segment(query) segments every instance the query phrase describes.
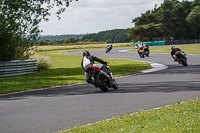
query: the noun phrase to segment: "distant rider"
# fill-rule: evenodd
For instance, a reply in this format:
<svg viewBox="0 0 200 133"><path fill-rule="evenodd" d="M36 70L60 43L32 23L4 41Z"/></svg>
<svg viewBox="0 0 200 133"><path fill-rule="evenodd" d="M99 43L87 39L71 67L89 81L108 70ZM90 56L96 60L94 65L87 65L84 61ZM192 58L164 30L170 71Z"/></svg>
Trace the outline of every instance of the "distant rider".
<svg viewBox="0 0 200 133"><path fill-rule="evenodd" d="M175 54L177 51L183 51L181 49L177 48L174 47L176 46L172 46L171 48L172 52L171 50L171 55L175 62L176 60L177 62L177 58Z"/></svg>
<svg viewBox="0 0 200 133"><path fill-rule="evenodd" d="M136 45L138 49L137 53L138 51L138 55L140 50L141 49L143 48L143 45L139 40L137 45Z"/></svg>
<svg viewBox="0 0 200 133"><path fill-rule="evenodd" d="M108 47L106 48L111 50L112 48L112 44L111 44L107 46Z"/></svg>
<svg viewBox="0 0 200 133"><path fill-rule="evenodd" d="M112 44L110 44L106 47L109 51L106 51L107 54L107 52L111 51L112 47Z"/></svg>
<svg viewBox="0 0 200 133"><path fill-rule="evenodd" d="M83 58L81 64L82 68L84 69L86 82L95 85L93 80L88 75L86 72L87 67L91 66L95 63L93 62L96 61L102 64L104 64L103 67L103 71L107 70L107 62L102 60L102 59L97 58L95 55L90 55L90 52L88 51L84 51L83 54ZM111 78L112 79L113 79L112 72L109 72L109 74ZM111 81L112 83L112 80Z"/></svg>
<svg viewBox="0 0 200 133"><path fill-rule="evenodd" d="M148 51L149 54L149 48L148 44L144 43L143 45L144 49L144 52Z"/></svg>

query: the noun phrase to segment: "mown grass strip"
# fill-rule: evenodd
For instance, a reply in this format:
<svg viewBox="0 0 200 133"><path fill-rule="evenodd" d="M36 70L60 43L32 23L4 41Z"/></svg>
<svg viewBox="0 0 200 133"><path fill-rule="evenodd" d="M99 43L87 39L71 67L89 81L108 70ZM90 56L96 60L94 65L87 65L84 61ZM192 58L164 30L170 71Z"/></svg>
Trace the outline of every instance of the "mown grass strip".
<svg viewBox="0 0 200 133"><path fill-rule="evenodd" d="M99 48L104 49L106 49L107 45L110 45L108 44L102 43L104 44L92 44L76 45L55 45L39 46L35 47L39 53L39 51L52 51L59 50L57 51L62 50L76 50L91 49L98 49L96 48L101 49ZM133 46L133 43L116 43L112 44L113 46L113 48L122 47L128 47Z"/></svg>
<svg viewBox="0 0 200 133"><path fill-rule="evenodd" d="M77 126L75 126L68 130L60 132L58 133L123 133L167 133L172 132L187 133L191 133L200 132L200 98L191 100L179 103L157 109L151 109L146 111L142 111L137 113L116 117L110 120L106 120L106 119L96 123L92 123L91 125Z"/></svg>

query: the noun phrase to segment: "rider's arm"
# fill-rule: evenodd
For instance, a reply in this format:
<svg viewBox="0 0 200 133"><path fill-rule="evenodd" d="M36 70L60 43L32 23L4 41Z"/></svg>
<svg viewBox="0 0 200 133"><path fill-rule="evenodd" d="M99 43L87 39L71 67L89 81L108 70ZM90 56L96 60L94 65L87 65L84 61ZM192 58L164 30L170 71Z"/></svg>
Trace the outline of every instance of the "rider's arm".
<svg viewBox="0 0 200 133"><path fill-rule="evenodd" d="M173 52L171 50L171 55L173 58Z"/></svg>
<svg viewBox="0 0 200 133"><path fill-rule="evenodd" d="M81 62L81 66L83 69L83 59Z"/></svg>
<svg viewBox="0 0 200 133"><path fill-rule="evenodd" d="M94 61L96 61L103 64L106 64L108 62L101 60L103 59L100 59L93 55L92 58L93 56Z"/></svg>

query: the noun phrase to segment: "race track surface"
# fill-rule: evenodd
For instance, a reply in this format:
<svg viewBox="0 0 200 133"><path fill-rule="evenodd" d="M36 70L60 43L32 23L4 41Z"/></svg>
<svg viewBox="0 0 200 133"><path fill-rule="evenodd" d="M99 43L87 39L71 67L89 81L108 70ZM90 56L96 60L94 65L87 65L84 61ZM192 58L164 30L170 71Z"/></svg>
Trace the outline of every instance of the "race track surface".
<svg viewBox="0 0 200 133"><path fill-rule="evenodd" d="M119 86L118 90L111 89L107 92L102 92L97 88L89 84L81 84L58 87L54 88L16 93L5 95L0 95L0 132L5 133L41 133L54 132L66 129L76 125L83 125L99 121L103 119L109 119L117 116L149 109L164 106L183 101L200 97L200 55L187 55L188 59L188 66L184 67L173 61L169 54L150 54L150 57L141 60L136 53L119 52L119 50L123 50L128 48L122 48L120 49L114 49L109 53L105 54L105 50L91 50L90 52L98 57L104 57L126 59L146 61L167 65L167 69L155 72L125 76L126 77L117 78L116 80ZM82 55L82 51L78 51L67 53L65 54L73 54Z"/></svg>

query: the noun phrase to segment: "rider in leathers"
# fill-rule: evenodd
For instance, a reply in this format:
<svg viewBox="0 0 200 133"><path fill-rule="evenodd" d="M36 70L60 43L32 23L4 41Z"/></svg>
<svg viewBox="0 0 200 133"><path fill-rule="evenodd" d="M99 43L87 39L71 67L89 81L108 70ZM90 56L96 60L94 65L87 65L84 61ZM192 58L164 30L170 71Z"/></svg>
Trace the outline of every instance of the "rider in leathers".
<svg viewBox="0 0 200 133"><path fill-rule="evenodd" d="M93 79L92 81L91 76L90 78L86 72L87 67L91 66L95 63L93 62L96 61L102 64L104 64L103 66L103 70L104 72L107 68L106 69L107 63L108 62L101 60L103 59L100 59L93 55L92 54L91 56L89 51L84 51L83 54L83 58L81 64L81 65L84 70L85 74L85 78L87 83L91 83L91 84L95 85ZM111 78L111 83L113 79L112 73L110 71L109 74Z"/></svg>
<svg viewBox="0 0 200 133"><path fill-rule="evenodd" d="M144 43L143 45L144 49L144 52L148 51L149 54L149 48L148 44Z"/></svg>
<svg viewBox="0 0 200 133"><path fill-rule="evenodd" d="M175 54L177 51L181 51L181 49L177 48L174 47L176 46L172 46L171 48L172 52L171 50L171 55L175 62L176 60L177 62L177 58Z"/></svg>
<svg viewBox="0 0 200 133"><path fill-rule="evenodd" d="M138 51L138 55L140 50L141 49L143 48L143 45L139 40L137 45L136 45L138 49L137 53Z"/></svg>

